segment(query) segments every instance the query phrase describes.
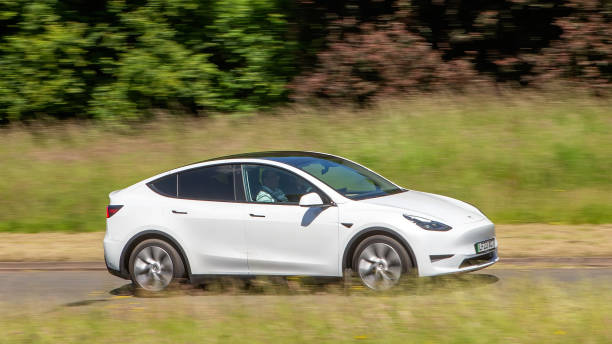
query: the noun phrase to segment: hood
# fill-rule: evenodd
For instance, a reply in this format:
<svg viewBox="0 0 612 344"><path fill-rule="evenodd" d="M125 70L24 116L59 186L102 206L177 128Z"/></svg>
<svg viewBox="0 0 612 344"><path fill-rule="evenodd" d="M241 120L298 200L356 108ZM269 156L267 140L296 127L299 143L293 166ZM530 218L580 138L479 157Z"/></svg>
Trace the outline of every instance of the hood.
<svg viewBox="0 0 612 344"><path fill-rule="evenodd" d="M444 196L416 191L410 190L405 192L392 195L361 200L361 202L402 209L406 215L422 216L427 218L445 223L452 226L479 221L486 217L476 208L464 202Z"/></svg>

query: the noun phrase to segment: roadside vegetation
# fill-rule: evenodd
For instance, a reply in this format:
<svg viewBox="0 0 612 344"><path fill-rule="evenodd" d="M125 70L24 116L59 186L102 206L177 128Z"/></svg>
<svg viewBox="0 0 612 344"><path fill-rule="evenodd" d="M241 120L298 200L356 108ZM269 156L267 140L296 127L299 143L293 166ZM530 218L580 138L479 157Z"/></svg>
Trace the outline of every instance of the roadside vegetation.
<svg viewBox="0 0 612 344"><path fill-rule="evenodd" d="M488 1L164 0L121 1L0 0L0 261L101 261L108 193L172 168L223 155L264 150L308 150L337 154L364 164L406 188L451 196L475 204L496 223L501 257L611 256L612 244L612 82L610 27L612 2L600 0L510 0ZM51 309L48 297L0 305L0 343L218 343L606 343L612 339L612 288L608 278L586 284L498 278L484 273L410 280L388 293L374 294L353 282L311 286L307 279L291 278L281 284L258 278L248 287L221 278L207 289L190 289L156 298L134 298L126 285L110 297L104 291L90 292L88 299Z"/></svg>
<svg viewBox="0 0 612 344"><path fill-rule="evenodd" d="M301 282L290 281L288 286L279 286L259 279L247 290L237 287L197 292L164 298L138 298L129 296L99 297L98 301L77 302L42 312L40 307L34 303L20 305L18 310L5 305L0 316L1 343L105 343L118 341L135 343L444 343L608 343L612 335L612 290L609 283L592 284L528 281L517 277L498 282L493 275L470 275L430 279L397 287L392 294L373 294L367 290L351 287L343 288L335 285L306 287Z"/></svg>
<svg viewBox="0 0 612 344"><path fill-rule="evenodd" d="M388 101L372 107L357 109L349 107L287 108L272 113L201 118L175 116L129 127L67 122L48 125L14 125L0 130L0 159L2 163L0 185L0 231L25 232L60 231L101 231L105 229L104 209L108 201L107 193L172 168L218 156L243 152L269 150L315 150L344 156L370 167L406 188L448 195L475 204L496 223L612 223L612 107L609 100L559 92L553 95L514 92L510 94L458 96L439 94L396 102Z"/></svg>
<svg viewBox="0 0 612 344"><path fill-rule="evenodd" d="M168 109L190 114L217 112L229 113L269 109L293 99L347 101L363 104L393 96L404 97L424 92L499 87L540 87L559 82L569 83L597 95L609 95L612 83L610 28L612 8L608 0L502 0L491 2L394 1L258 0L162 0L122 1L0 0L0 124L48 118L94 118L105 122L153 117L156 109Z"/></svg>

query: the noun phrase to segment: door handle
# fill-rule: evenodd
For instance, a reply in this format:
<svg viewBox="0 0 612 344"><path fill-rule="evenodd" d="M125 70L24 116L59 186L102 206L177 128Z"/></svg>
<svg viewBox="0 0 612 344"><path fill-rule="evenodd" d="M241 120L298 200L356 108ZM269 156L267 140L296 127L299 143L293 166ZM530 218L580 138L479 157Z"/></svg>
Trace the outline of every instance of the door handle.
<svg viewBox="0 0 612 344"><path fill-rule="evenodd" d="M183 211L172 210L172 213L177 214L187 214L187 212Z"/></svg>
<svg viewBox="0 0 612 344"><path fill-rule="evenodd" d="M261 215L250 213L249 215L252 217L257 217L264 218L265 216L266 215Z"/></svg>

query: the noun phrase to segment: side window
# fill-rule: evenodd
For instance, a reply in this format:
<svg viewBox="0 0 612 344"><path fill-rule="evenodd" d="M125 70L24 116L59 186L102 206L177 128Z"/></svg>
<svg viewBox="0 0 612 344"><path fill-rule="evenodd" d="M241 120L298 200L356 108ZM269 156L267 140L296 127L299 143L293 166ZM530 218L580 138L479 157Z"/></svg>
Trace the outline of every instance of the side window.
<svg viewBox="0 0 612 344"><path fill-rule="evenodd" d="M177 174L170 174L172 175L165 176L154 181L148 183L147 185L154 191L162 195L170 197L177 197Z"/></svg>
<svg viewBox="0 0 612 344"><path fill-rule="evenodd" d="M261 203L273 203L298 204L301 197L305 194L311 192L319 192L317 188L309 182L295 174L276 167L261 165L248 165L243 165L243 178L246 197L247 201Z"/></svg>
<svg viewBox="0 0 612 344"><path fill-rule="evenodd" d="M178 173L178 197L188 199L218 201L235 201L234 172L234 165L222 165L197 168Z"/></svg>

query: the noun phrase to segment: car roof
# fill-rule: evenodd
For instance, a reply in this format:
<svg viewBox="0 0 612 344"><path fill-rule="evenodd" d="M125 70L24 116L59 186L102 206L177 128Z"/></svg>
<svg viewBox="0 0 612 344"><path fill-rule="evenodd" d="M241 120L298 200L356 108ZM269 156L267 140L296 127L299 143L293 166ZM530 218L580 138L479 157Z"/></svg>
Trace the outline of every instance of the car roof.
<svg viewBox="0 0 612 344"><path fill-rule="evenodd" d="M215 161L238 159L261 159L274 161L278 163L287 164L287 161L282 161L283 158L289 159L292 158L298 158L309 157L325 159L338 159L345 160L343 158L329 154L317 152L305 151L263 151L259 152L243 153L238 154L222 156L196 162L185 165L169 170L147 179L145 181L153 180L162 175L172 172L176 172L192 166Z"/></svg>
<svg viewBox="0 0 612 344"><path fill-rule="evenodd" d="M330 154L308 151L263 151L261 152L242 153L218 157L206 160L201 162L206 162L210 161L232 159L260 159L271 160L277 158L307 157L318 158L324 158L337 157Z"/></svg>

